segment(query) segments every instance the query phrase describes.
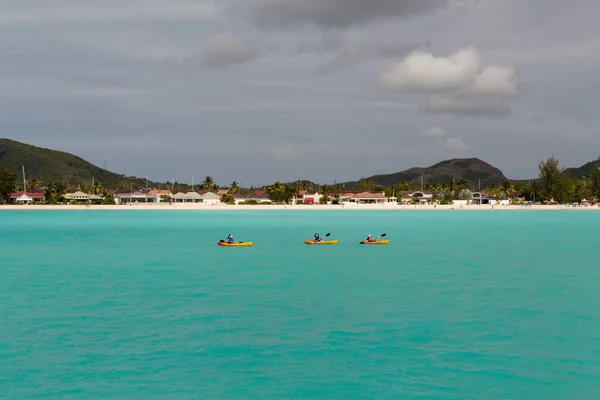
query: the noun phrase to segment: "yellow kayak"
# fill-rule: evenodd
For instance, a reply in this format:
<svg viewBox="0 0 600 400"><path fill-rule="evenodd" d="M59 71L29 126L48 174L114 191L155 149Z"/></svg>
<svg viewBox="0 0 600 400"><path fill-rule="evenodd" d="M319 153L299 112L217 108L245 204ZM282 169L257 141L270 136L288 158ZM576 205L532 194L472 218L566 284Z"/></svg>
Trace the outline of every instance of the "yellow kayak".
<svg viewBox="0 0 600 400"><path fill-rule="evenodd" d="M232 247L249 247L253 245L253 242L237 242L231 243L231 244L224 241L219 241L218 244L219 246Z"/></svg>
<svg viewBox="0 0 600 400"><path fill-rule="evenodd" d="M361 243L359 244L377 245L386 245L390 243L390 240L380 240L369 242L364 240L359 242Z"/></svg>
<svg viewBox="0 0 600 400"><path fill-rule="evenodd" d="M305 244L314 245L331 245L338 244L338 240L321 241L317 242L316 242L312 240L305 240L304 242Z"/></svg>

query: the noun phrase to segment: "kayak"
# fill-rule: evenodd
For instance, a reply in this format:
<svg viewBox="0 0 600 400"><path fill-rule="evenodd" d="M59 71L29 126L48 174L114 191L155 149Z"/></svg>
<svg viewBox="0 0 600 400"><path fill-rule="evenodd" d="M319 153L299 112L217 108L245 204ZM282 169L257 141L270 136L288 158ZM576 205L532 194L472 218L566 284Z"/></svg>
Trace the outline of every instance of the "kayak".
<svg viewBox="0 0 600 400"><path fill-rule="evenodd" d="M369 242L364 240L359 242L361 243L359 244L377 245L385 245L389 244L390 240L379 240L371 242Z"/></svg>
<svg viewBox="0 0 600 400"><path fill-rule="evenodd" d="M316 242L312 240L305 240L304 242L305 244L314 245L329 245L338 244L338 240L321 241L317 242Z"/></svg>
<svg viewBox="0 0 600 400"><path fill-rule="evenodd" d="M232 247L249 247L253 245L253 242L238 242L230 243L232 244L223 241L219 241L218 244L219 246Z"/></svg>

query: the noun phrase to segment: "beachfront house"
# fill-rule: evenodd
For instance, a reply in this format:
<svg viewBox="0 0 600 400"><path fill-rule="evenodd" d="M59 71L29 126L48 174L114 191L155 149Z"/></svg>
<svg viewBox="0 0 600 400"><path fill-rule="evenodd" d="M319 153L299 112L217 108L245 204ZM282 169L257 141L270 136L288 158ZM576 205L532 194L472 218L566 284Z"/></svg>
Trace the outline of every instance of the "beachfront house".
<svg viewBox="0 0 600 400"><path fill-rule="evenodd" d="M156 197L156 202L158 203L167 201L168 202L172 198L172 194L171 190L165 189L154 189L148 191L148 194Z"/></svg>
<svg viewBox="0 0 600 400"><path fill-rule="evenodd" d="M217 205L221 203L221 198L222 197L217 194L210 191L208 191L201 195L203 203L209 205Z"/></svg>
<svg viewBox="0 0 600 400"><path fill-rule="evenodd" d="M323 196L316 191L308 191L302 190L304 191L300 191L298 195L295 199L295 203L298 204L319 204Z"/></svg>
<svg viewBox="0 0 600 400"><path fill-rule="evenodd" d="M432 204L433 200L434 200L434 196L433 192L427 191L413 191L411 192L404 192L400 197L401 203L404 205L412 204L425 205Z"/></svg>
<svg viewBox="0 0 600 400"><path fill-rule="evenodd" d="M45 197L44 193L38 192L31 193L27 193L23 191L14 193L10 193L10 200L16 204L25 204L36 203L36 202L40 203L45 201Z"/></svg>
<svg viewBox="0 0 600 400"><path fill-rule="evenodd" d="M382 205L386 206L397 205L397 199L395 196L389 197L386 196L384 191L360 191L357 190L353 191L346 191L333 193L339 197L339 204L344 205L350 205L348 206L363 204Z"/></svg>
<svg viewBox="0 0 600 400"><path fill-rule="evenodd" d="M65 193L64 198L65 202L69 203L73 202L88 203L96 203L101 202L105 199L103 197L92 194L88 194L81 191L77 191L73 193Z"/></svg>
<svg viewBox="0 0 600 400"><path fill-rule="evenodd" d="M129 191L127 192L119 192L114 195L115 201L116 204L137 203L154 203L158 202L156 195L150 194L146 191Z"/></svg>
<svg viewBox="0 0 600 400"><path fill-rule="evenodd" d="M264 193L260 193L260 191L256 191L248 194L233 194L235 204L246 203L269 204L273 202L268 196L264 190Z"/></svg>
<svg viewBox="0 0 600 400"><path fill-rule="evenodd" d="M485 192L473 192L471 195L471 199L470 203L474 205L493 205L497 204L497 201L495 197Z"/></svg>

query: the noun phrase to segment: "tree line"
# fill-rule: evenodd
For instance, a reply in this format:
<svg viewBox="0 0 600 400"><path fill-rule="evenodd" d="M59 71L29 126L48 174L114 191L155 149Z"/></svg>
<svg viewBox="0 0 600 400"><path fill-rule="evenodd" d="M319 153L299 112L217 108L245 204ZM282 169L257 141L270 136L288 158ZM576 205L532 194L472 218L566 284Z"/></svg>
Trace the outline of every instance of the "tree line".
<svg viewBox="0 0 600 400"><path fill-rule="evenodd" d="M574 177L565 172L558 159L553 156L538 163L538 178L531 181L506 181L496 185L492 185L482 190L499 199L505 199L516 191L520 192L523 198L528 201L543 202L555 201L559 203L579 202L584 199L598 201L600 197L600 157L595 161L590 176ZM432 182L425 185L423 189L442 193L441 200L447 202L459 199L470 200L471 189L464 178L458 177L447 183ZM290 203L299 195L300 191L308 189L306 183L299 181L287 184L277 181L265 188L267 195L274 203ZM18 183L18 175L14 171L10 171L5 164L0 164L0 202L5 203L10 202L10 193L23 189ZM31 191L43 189L47 202L61 202L66 185L59 181L48 181L43 187L40 179L32 178L26 187ZM357 182L355 190L382 190L389 197L414 189L418 189L419 185L403 182L388 186L383 186L362 179ZM254 188L244 189L235 181L229 185L227 193L222 196L224 203L233 203L235 194L251 193ZM86 193L107 196L102 183L97 181L83 182L79 189ZM316 190L322 195L321 202L327 202L332 192L345 190L342 185L317 185ZM198 186L199 189L217 191L219 187L211 176L207 176Z"/></svg>

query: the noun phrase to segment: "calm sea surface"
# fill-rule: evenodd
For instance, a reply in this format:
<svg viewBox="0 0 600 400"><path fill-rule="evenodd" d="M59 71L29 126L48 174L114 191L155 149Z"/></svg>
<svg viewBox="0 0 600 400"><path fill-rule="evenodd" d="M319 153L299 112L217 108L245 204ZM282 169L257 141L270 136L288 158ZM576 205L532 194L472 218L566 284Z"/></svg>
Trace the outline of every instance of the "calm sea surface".
<svg viewBox="0 0 600 400"><path fill-rule="evenodd" d="M600 212L572 211L58 211L0 211L0 399L484 399L600 399ZM255 241L253 248L220 248L215 243L230 232L238 240ZM307 246L302 243L316 232L341 240L338 246ZM390 246L361 246L356 243L368 234L376 235L386 232Z"/></svg>

